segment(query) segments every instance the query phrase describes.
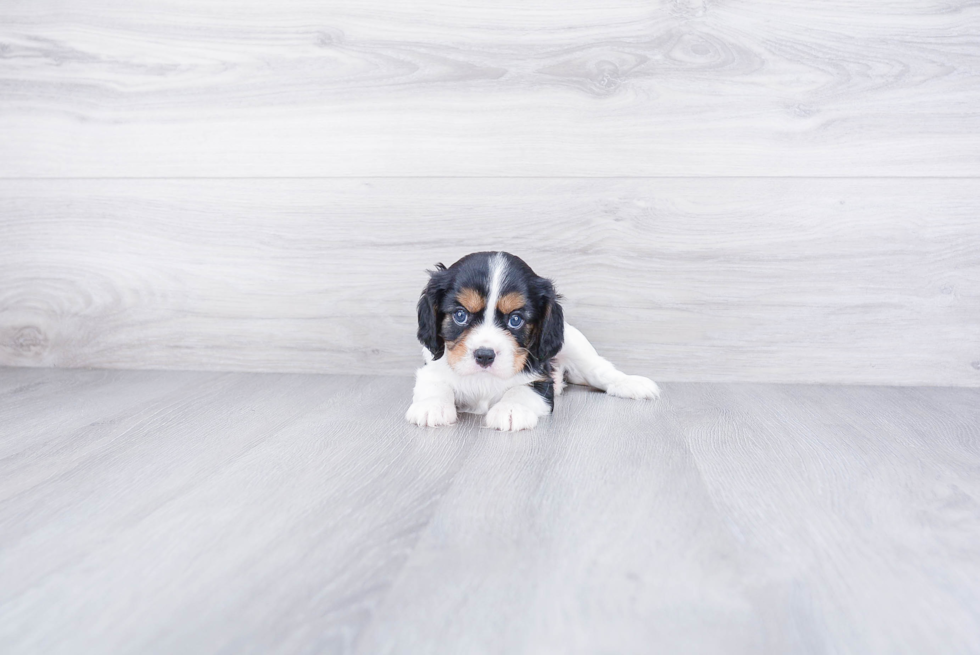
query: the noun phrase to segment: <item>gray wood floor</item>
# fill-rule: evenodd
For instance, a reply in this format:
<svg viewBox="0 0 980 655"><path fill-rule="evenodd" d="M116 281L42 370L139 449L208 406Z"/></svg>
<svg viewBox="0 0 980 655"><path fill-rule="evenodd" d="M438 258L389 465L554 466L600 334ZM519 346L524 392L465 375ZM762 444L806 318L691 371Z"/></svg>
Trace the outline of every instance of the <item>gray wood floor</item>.
<svg viewBox="0 0 980 655"><path fill-rule="evenodd" d="M5 653L264 653L268 652L615 653L963 653L980 651L980 391L974 389L800 386L672 383L658 403L632 403L576 388L559 400L555 415L532 433L502 434L484 430L470 417L454 428L424 431L402 421L412 379L269 374L18 369L0 369L0 642Z"/></svg>

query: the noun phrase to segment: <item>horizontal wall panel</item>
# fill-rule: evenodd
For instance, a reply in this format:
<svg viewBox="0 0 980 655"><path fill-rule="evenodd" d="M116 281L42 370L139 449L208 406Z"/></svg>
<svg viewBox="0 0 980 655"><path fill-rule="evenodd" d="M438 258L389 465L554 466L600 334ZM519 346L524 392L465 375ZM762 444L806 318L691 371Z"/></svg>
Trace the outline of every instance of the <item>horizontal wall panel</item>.
<svg viewBox="0 0 980 655"><path fill-rule="evenodd" d="M553 277L565 299L566 317L623 369L667 380L747 380L980 386L980 181L974 180L725 179L535 180L482 179L296 180L0 180L0 363L4 365L380 373L408 374L421 362L413 307L426 279L424 269L480 249L506 249L523 257L540 273Z"/></svg>
<svg viewBox="0 0 980 655"><path fill-rule="evenodd" d="M35 1L6 3L0 9L0 177L599 176L979 176L980 167L980 5L970 2L881 3L873 0L816 2L747 0L722 3L632 0L614 3L543 0L478 3L287 0Z"/></svg>

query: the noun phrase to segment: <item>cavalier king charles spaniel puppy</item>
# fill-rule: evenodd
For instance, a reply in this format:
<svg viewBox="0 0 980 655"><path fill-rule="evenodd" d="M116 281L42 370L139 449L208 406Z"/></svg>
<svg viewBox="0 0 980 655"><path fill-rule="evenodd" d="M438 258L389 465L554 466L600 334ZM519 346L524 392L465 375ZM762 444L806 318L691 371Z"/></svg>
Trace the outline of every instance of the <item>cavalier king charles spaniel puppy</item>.
<svg viewBox="0 0 980 655"><path fill-rule="evenodd" d="M588 385L622 398L643 399L659 397L659 387L650 379L621 372L599 354L581 332L565 322L552 281L536 275L522 259L505 252L477 252L464 257L448 268L438 263L418 303L418 338L423 345L424 366L417 371L412 404L406 414L407 421L420 426L438 426L456 423L458 411L485 415L485 424L494 429L513 431L534 428L540 417L549 414L566 381L575 384Z"/></svg>

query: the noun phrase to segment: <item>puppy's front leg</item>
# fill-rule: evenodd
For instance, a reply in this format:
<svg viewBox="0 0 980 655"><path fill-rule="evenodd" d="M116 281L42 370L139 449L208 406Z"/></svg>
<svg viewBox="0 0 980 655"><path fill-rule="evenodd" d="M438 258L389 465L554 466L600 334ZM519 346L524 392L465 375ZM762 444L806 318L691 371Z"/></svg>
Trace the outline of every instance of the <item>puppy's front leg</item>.
<svg viewBox="0 0 980 655"><path fill-rule="evenodd" d="M538 417L550 414L551 408L542 396L528 386L519 386L508 390L494 406L490 408L486 415L485 422L486 426L500 430L509 431L515 431L534 428L538 422Z"/></svg>
<svg viewBox="0 0 980 655"><path fill-rule="evenodd" d="M410 423L425 427L432 427L454 424L457 420L457 414L453 389L451 385L443 379L437 362L430 362L417 371L412 403L405 416Z"/></svg>

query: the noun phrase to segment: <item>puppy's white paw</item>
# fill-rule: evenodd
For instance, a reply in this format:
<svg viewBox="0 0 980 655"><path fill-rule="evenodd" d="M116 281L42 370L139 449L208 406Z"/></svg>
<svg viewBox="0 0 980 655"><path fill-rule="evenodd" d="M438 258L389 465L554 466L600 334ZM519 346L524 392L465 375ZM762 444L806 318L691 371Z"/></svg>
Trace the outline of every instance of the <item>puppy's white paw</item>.
<svg viewBox="0 0 980 655"><path fill-rule="evenodd" d="M405 417L408 422L424 427L434 427L454 424L457 420L457 414L455 405L429 401L414 402L407 411Z"/></svg>
<svg viewBox="0 0 980 655"><path fill-rule="evenodd" d="M660 396L660 390L657 384L651 380L645 377L633 375L626 375L609 385L606 391L609 395L625 398L634 399L653 399Z"/></svg>
<svg viewBox="0 0 980 655"><path fill-rule="evenodd" d="M538 416L534 411L523 405L513 403L499 402L488 411L485 418L485 423L487 427L505 431L515 431L534 428L538 422Z"/></svg>
<svg viewBox="0 0 980 655"><path fill-rule="evenodd" d="M556 397L561 395L566 385L565 383L564 368L560 366L556 365L552 372L554 395Z"/></svg>

